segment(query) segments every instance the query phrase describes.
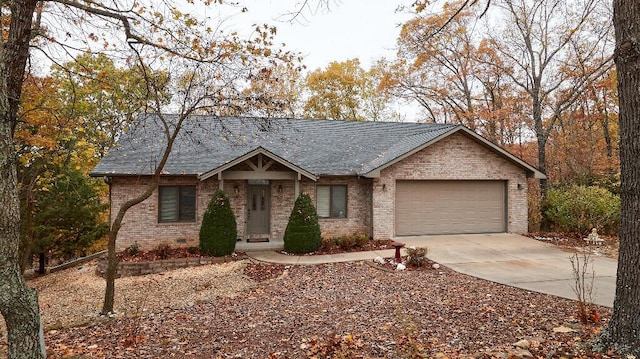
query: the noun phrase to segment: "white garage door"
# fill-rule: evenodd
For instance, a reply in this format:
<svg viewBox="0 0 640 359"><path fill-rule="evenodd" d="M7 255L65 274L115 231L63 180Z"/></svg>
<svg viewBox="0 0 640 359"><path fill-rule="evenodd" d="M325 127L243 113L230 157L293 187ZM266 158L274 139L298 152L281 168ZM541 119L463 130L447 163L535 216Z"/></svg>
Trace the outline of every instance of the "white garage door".
<svg viewBox="0 0 640 359"><path fill-rule="evenodd" d="M452 234L506 232L506 181L397 181L396 186L396 206L395 213L396 235Z"/></svg>

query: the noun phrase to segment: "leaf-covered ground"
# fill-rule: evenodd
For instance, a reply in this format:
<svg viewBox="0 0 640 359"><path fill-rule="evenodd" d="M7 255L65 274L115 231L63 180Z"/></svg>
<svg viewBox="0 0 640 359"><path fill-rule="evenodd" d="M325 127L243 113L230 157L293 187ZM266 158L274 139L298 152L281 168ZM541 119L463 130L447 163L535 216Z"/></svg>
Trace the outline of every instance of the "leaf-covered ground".
<svg viewBox="0 0 640 359"><path fill-rule="evenodd" d="M89 321L88 325L46 331L45 335L50 358L184 358L385 358L474 357L478 358L503 357L612 357L603 354L591 353L586 344L605 323L611 312L605 308L597 308L602 320L597 325L583 326L575 324L576 302L508 287L459 274L444 268L418 271L390 272L362 263L349 263L291 267L248 263L244 268L237 267L256 285L248 286L239 296L215 298L208 302L197 301L192 305L174 309L156 309L141 317ZM175 301L175 295L170 292L163 294ZM127 287L120 285L119 290L126 291Z"/></svg>

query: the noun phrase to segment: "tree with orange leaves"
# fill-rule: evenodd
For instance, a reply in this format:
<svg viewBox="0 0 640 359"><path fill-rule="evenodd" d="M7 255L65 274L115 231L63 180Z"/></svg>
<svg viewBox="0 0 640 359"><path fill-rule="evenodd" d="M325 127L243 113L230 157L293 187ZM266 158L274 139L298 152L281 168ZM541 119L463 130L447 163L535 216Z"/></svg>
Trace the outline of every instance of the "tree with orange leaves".
<svg viewBox="0 0 640 359"><path fill-rule="evenodd" d="M68 54L71 58L88 50L93 53L100 51L109 53L119 61L135 64L140 68L145 97L149 99L147 111L156 113L163 125L166 142L163 151L153 163L152 181L143 191L124 203L113 216L109 234L109 263L103 313L113 311L115 270L115 240L125 214L128 209L149 197L157 187L159 178L182 124L191 114L218 109L231 102L247 79L248 72L253 71L272 61L289 61L292 54L273 48L272 41L275 29L266 25L255 26L252 37L242 38L235 32L226 33L222 28L202 18L193 1L184 1L180 10L174 2L145 0L131 2L118 0L107 2L56 0L49 1L27 0L11 0L0 3L2 15L0 58L0 209L0 312L6 324L9 358L42 358L46 357L43 332L39 314L37 292L27 286L20 269L19 245L21 224L15 146L15 133L20 120L19 111L23 97L23 83L32 49L37 48L51 60L58 62L57 54ZM173 105L172 109L180 114L171 120L161 114L168 109L167 100ZM165 81L152 75L161 67L172 75ZM201 0L201 6L223 6L223 1Z"/></svg>

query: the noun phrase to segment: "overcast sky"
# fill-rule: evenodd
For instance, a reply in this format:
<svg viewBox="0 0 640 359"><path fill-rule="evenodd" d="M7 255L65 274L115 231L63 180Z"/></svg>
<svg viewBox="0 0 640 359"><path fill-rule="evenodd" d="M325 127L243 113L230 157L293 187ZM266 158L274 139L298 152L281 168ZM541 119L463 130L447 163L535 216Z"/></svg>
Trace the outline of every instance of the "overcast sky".
<svg viewBox="0 0 640 359"><path fill-rule="evenodd" d="M248 13L237 15L227 20L227 27L231 29L237 26L238 30L249 28L252 23L269 23L278 27L277 41L286 43L288 49L301 52L305 58L304 62L310 71L325 66L330 62L359 58L363 67L368 68L372 62L381 57L392 58L395 54L394 47L401 28L397 26L411 18L409 14L396 12L396 8L407 0L328 0L329 10L322 9L311 11L307 7L296 20L289 22L290 16L282 15L299 9L300 0L246 0ZM319 3L327 3L320 0L309 0L314 7Z"/></svg>

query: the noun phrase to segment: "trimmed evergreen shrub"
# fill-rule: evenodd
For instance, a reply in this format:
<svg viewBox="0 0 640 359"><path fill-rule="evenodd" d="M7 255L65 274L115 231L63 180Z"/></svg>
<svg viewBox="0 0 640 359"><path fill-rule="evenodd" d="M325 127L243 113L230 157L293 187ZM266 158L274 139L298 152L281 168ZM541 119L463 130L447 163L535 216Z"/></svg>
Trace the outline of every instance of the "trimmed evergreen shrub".
<svg viewBox="0 0 640 359"><path fill-rule="evenodd" d="M610 234L617 234L620 215L620 197L603 188L596 186L584 186L573 185L563 188L550 189L547 194L545 214L555 229L562 231L584 233L589 232L593 227L597 227L601 233Z"/></svg>
<svg viewBox="0 0 640 359"><path fill-rule="evenodd" d="M307 253L315 251L321 246L322 242L316 209L315 209L309 196L303 193L297 198L286 228L284 236L284 250L291 253Z"/></svg>
<svg viewBox="0 0 640 359"><path fill-rule="evenodd" d="M208 205L206 212L204 213L199 235L199 241L201 253L216 256L225 256L234 252L237 236L237 229L235 217L231 208L229 200L225 193L220 189L215 192Z"/></svg>

